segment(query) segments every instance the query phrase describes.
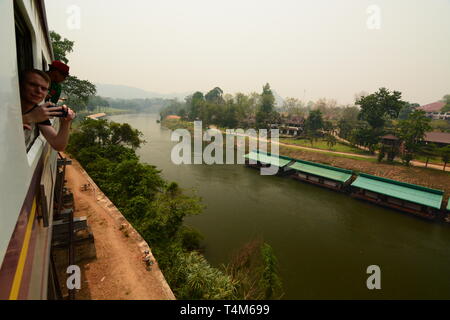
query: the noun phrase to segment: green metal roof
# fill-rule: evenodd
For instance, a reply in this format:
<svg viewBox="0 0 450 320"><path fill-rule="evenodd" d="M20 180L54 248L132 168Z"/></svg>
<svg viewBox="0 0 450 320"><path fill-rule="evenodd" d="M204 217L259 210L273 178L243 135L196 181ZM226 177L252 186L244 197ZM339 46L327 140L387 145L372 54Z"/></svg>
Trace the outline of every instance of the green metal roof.
<svg viewBox="0 0 450 320"><path fill-rule="evenodd" d="M296 162L288 166L295 170L311 174L333 180L345 183L350 179L352 175L352 171L316 163L302 160L296 160Z"/></svg>
<svg viewBox="0 0 450 320"><path fill-rule="evenodd" d="M269 164L280 167L284 167L285 166L292 161L293 161L293 159L275 154L266 153L259 151L253 151L243 157L252 160L258 161L262 163Z"/></svg>
<svg viewBox="0 0 450 320"><path fill-rule="evenodd" d="M443 197L443 191L397 181L361 173L351 185L357 187L396 198L427 206L438 209L440 209Z"/></svg>

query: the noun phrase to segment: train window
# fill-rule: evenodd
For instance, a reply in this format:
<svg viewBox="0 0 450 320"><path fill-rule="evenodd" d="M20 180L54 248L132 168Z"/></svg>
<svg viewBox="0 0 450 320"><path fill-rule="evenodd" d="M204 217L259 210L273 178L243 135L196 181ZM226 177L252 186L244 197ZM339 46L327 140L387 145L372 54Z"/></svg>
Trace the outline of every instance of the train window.
<svg viewBox="0 0 450 320"><path fill-rule="evenodd" d="M14 1L15 34L16 36L16 49L18 70L19 74L25 70L34 68L33 57L32 40L31 33L21 12ZM25 139L26 151L28 152L37 138L39 134L39 130L35 124L31 124L31 130L27 129L24 130L25 135ZM43 63L46 61L43 57Z"/></svg>
<svg viewBox="0 0 450 320"><path fill-rule="evenodd" d="M16 44L17 56L18 70L19 74L24 70L33 68L33 55L31 34L29 29L20 11L15 2L14 3L15 28L16 38Z"/></svg>

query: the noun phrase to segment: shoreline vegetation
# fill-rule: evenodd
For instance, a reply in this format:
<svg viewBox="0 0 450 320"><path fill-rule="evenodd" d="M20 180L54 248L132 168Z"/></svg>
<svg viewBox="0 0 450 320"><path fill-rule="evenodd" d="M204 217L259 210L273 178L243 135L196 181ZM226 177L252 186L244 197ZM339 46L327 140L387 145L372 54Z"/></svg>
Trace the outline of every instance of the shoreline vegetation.
<svg viewBox="0 0 450 320"><path fill-rule="evenodd" d="M235 251L228 264L215 267L211 266L203 255L200 243L203 235L191 227L184 225L183 221L185 216L201 214L203 207L200 197L187 195L176 183L164 180L155 166L141 162L135 151L143 142L142 133L125 123L121 124L102 119L97 120L85 119L73 130L67 152L78 161L103 192L115 205L132 226L139 232L149 245L156 260L166 280L177 299L278 299L283 296L282 285L278 270L278 262L271 246L260 239L254 239Z"/></svg>
<svg viewBox="0 0 450 320"><path fill-rule="evenodd" d="M406 166L399 162L378 162L376 157L367 157L367 154L341 154L329 152L331 150L319 149L311 150L310 146L304 149L297 145L291 144L281 144L279 147L279 154L285 156L319 163L350 170L357 172L362 172L407 183L425 186L429 188L443 190L445 199L450 196L450 173L429 168L409 166ZM184 120L170 119L161 120L161 126L171 130L182 128L188 130L193 134L193 123ZM291 139L279 140L285 143ZM246 148L248 145L248 138L246 138ZM221 133L225 134L222 128Z"/></svg>

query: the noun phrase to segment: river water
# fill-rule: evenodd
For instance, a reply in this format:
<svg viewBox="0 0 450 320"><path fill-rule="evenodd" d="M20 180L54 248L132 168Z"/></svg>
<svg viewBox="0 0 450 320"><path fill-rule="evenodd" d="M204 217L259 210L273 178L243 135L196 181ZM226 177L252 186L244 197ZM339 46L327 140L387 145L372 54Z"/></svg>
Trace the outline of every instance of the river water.
<svg viewBox="0 0 450 320"><path fill-rule="evenodd" d="M290 179L273 176L261 176L258 170L248 168L243 165L174 165L169 157L175 143L170 141L171 130L163 128L156 122L159 116L146 114L109 116L111 121L127 123L143 132L147 142L138 152L142 161L157 166L166 179L177 182L191 194L195 191L201 198L206 207L203 214L185 219L187 225L193 226L204 235L205 256L212 265L217 266L228 262L232 253L248 241L260 236L272 246L278 259L285 294L283 299L450 299L450 226L426 221L395 211L375 206L339 193ZM366 283L370 275L366 272L369 265L378 265L381 271L381 290L368 290Z"/></svg>

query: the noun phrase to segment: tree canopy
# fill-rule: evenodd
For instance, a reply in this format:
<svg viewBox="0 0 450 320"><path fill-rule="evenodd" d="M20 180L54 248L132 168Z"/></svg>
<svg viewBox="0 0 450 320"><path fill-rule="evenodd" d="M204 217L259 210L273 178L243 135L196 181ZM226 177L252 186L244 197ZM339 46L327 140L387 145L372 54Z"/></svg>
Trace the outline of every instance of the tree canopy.
<svg viewBox="0 0 450 320"><path fill-rule="evenodd" d="M261 95L261 100L260 104L259 109L256 115L256 124L258 128L268 128L271 122L273 122L276 117L274 109L275 98L269 84L267 82L263 87L263 91Z"/></svg>
<svg viewBox="0 0 450 320"><path fill-rule="evenodd" d="M409 115L408 119L399 121L399 134L400 138L404 141L406 149L410 152L416 152L419 144L419 143L423 141L426 132L431 130L430 124L431 120L425 116L425 112L421 110L415 110Z"/></svg>
<svg viewBox="0 0 450 320"><path fill-rule="evenodd" d="M66 79L61 85L63 94L67 96L67 100L66 103L77 112L86 108L90 97L96 94L96 86L87 80L79 80L76 76L70 75ZM69 62L67 55L73 51L74 42L62 37L54 31L50 31L50 36L55 59L62 61L67 64Z"/></svg>
<svg viewBox="0 0 450 320"><path fill-rule="evenodd" d="M388 118L397 118L400 111L406 102L401 100L401 93L397 91L393 91L392 94L387 88L380 88L376 93L360 97L355 103L360 106L361 110L359 114L359 119L366 121L374 129L383 128Z"/></svg>
<svg viewBox="0 0 450 320"><path fill-rule="evenodd" d="M54 31L50 31L50 37L52 44L53 51L55 59L55 60L59 60L67 64L69 60L68 61L67 54L73 52L73 50L74 42L67 39L66 38L62 39L62 38L59 34Z"/></svg>

